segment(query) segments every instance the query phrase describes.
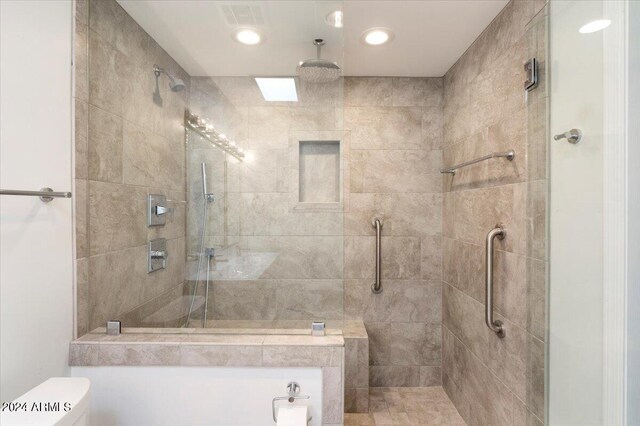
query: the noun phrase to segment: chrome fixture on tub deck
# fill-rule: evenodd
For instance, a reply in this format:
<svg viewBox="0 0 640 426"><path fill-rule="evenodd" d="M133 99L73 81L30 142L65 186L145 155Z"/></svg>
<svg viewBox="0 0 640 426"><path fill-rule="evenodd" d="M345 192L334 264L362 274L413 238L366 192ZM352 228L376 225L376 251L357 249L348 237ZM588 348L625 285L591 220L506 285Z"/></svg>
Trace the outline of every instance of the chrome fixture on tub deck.
<svg viewBox="0 0 640 426"><path fill-rule="evenodd" d="M106 334L109 335L120 335L121 333L121 321L117 320L108 320L106 324Z"/></svg>
<svg viewBox="0 0 640 426"><path fill-rule="evenodd" d="M326 327L324 322L312 322L312 326L311 335L314 336L323 336L325 335Z"/></svg>

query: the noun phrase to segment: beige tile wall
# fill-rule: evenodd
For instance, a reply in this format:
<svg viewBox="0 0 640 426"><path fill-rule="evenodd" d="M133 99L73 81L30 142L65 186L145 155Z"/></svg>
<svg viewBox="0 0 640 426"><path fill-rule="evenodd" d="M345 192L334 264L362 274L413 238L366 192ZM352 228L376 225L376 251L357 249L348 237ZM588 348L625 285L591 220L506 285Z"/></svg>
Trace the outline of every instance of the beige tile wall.
<svg viewBox="0 0 640 426"><path fill-rule="evenodd" d="M76 133L75 172L77 295L77 333L81 335L113 318L124 320L125 325L140 324L141 306L153 300L167 300L166 294L182 293L185 271L185 220L184 139L183 116L189 93L189 77L168 54L130 18L114 0L77 0L76 5L75 69ZM149 193L165 194L175 210L166 227L150 229L146 227L146 198ZM169 266L164 270L150 274L146 270L146 242L157 237L168 238ZM164 76L157 83L152 68L155 63L186 81L186 89L178 94L170 91Z"/></svg>
<svg viewBox="0 0 640 426"><path fill-rule="evenodd" d="M546 142L545 21L544 1L512 0L444 77L444 164L453 164L495 151L516 150L514 162L496 159L468 167L444 178L443 223L443 386L468 425L524 425L541 424L544 417L544 360L545 282L546 259L545 246ZM506 338L500 339L484 325L484 237L499 222L507 228L507 238L498 242L495 257L495 317L505 322ZM539 87L527 95L523 89L523 64L530 56L540 60L541 82Z"/></svg>
<svg viewBox="0 0 640 426"><path fill-rule="evenodd" d="M346 77L345 83L344 127L350 138L348 178L345 188L344 251L345 319L363 319L369 336L370 365L370 385L375 387L440 385L441 381L441 241L442 215L442 179L439 173L442 163L443 121L443 80L439 78L372 78ZM371 287L374 279L375 257L375 233L371 223L374 216L383 218L382 241L382 294L372 294Z"/></svg>

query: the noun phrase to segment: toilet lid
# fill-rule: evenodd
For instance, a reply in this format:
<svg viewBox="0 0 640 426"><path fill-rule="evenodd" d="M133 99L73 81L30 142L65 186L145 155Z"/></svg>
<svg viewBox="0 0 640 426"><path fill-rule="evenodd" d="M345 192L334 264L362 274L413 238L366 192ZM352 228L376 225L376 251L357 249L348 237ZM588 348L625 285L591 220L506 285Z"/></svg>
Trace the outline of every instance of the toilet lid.
<svg viewBox="0 0 640 426"><path fill-rule="evenodd" d="M90 383L89 379L78 377L58 377L49 379L27 392L10 403L5 407L0 416L0 424L5 425L71 425L83 414L88 410Z"/></svg>

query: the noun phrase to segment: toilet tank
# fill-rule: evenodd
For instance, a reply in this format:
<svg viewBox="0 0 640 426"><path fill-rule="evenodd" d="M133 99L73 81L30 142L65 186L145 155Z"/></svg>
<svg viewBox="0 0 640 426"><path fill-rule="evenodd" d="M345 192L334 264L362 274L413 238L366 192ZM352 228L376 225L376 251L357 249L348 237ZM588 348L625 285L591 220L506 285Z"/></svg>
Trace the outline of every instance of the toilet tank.
<svg viewBox="0 0 640 426"><path fill-rule="evenodd" d="M18 425L45 425L68 426L85 426L87 422L87 416L90 398L90 380L82 377L60 377L58 378L50 378L13 401L3 404L0 422L3 426Z"/></svg>

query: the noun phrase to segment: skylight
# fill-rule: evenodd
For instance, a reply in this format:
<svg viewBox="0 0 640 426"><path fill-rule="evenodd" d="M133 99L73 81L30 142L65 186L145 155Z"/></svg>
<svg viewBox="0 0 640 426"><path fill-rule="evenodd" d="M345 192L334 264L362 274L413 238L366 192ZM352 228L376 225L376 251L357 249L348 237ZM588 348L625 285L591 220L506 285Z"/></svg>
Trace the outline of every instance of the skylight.
<svg viewBox="0 0 640 426"><path fill-rule="evenodd" d="M267 101L296 102L298 101L294 78L289 77L287 78L254 78L259 87L265 100Z"/></svg>

